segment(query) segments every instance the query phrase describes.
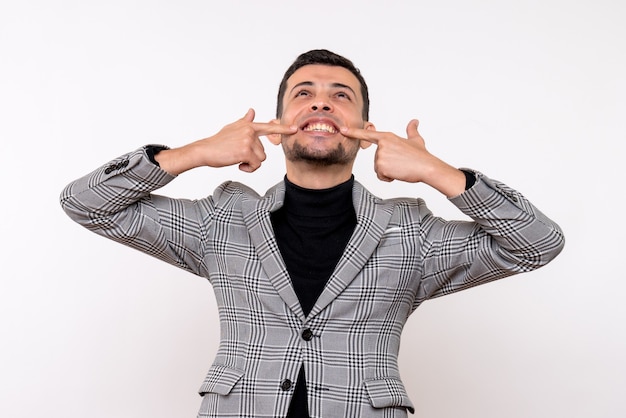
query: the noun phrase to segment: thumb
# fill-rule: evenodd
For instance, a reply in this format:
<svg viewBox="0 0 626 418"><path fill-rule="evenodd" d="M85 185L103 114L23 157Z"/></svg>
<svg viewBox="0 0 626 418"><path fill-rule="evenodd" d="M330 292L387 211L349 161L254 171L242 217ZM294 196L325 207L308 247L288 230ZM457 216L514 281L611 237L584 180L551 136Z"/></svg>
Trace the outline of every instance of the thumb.
<svg viewBox="0 0 626 418"><path fill-rule="evenodd" d="M242 119L248 122L253 122L255 117L255 112L253 108L250 108Z"/></svg>
<svg viewBox="0 0 626 418"><path fill-rule="evenodd" d="M412 119L408 124L406 130L407 133L407 137L410 138L415 136L419 136L418 127L420 122L416 119Z"/></svg>

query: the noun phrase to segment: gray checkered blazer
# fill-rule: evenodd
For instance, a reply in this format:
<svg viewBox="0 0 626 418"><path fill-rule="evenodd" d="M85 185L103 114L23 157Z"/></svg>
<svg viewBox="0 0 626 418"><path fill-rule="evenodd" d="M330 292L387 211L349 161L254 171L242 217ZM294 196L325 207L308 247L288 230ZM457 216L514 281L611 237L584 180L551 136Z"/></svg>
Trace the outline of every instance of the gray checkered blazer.
<svg viewBox="0 0 626 418"><path fill-rule="evenodd" d="M209 197L195 201L158 196L151 193L174 178L149 161L143 148L115 160L66 186L61 196L62 207L73 220L96 233L142 251L209 280L215 292L221 324L220 343L216 357L199 391L203 396L199 417L285 417L300 367L305 366L310 417L404 417L414 409L401 380L397 361L402 329L409 315L425 300L543 266L559 253L564 243L561 229L517 192L479 173L474 187L450 201L475 221L445 221L432 215L421 199L380 200L355 181L353 197L357 218L357 226L335 270L309 316L304 316L277 245L269 215L283 204L284 184L280 183L261 197L247 186L227 181Z"/></svg>

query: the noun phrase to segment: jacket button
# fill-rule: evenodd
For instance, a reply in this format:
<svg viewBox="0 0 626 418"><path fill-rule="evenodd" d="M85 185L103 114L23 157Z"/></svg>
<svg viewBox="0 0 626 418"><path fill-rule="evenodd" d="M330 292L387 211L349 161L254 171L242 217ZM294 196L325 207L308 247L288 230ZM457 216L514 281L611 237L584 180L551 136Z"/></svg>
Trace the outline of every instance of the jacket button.
<svg viewBox="0 0 626 418"><path fill-rule="evenodd" d="M312 333L311 329L307 328L308 329L303 330L301 335L302 337L305 341L309 341L311 340L313 336L313 331Z"/></svg>
<svg viewBox="0 0 626 418"><path fill-rule="evenodd" d="M293 384L292 385L292 381L290 379L286 379L282 381L280 386L283 391L287 391L291 389Z"/></svg>

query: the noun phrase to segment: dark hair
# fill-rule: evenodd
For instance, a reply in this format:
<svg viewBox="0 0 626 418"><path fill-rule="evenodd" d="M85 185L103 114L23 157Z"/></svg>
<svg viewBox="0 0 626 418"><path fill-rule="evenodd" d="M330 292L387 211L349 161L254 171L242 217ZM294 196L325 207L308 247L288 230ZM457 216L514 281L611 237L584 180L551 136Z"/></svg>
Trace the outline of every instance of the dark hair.
<svg viewBox="0 0 626 418"><path fill-rule="evenodd" d="M317 49L300 54L297 58L286 71L280 84L277 100L276 117L280 118L283 111L283 99L287 85L287 81L290 76L300 68L307 65L320 65L337 66L345 68L351 72L358 80L360 84L363 103L362 116L365 121L369 120L369 95L367 85L359 69L355 67L352 61L344 57L324 49Z"/></svg>

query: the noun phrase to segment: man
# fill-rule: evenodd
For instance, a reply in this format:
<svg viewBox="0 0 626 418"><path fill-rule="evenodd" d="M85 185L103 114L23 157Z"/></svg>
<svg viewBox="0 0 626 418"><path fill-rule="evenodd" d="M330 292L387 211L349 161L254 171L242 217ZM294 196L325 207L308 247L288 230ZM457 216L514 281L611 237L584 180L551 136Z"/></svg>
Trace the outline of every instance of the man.
<svg viewBox="0 0 626 418"><path fill-rule="evenodd" d="M71 218L97 233L150 254L209 280L214 288L221 321L221 342L216 358L199 392L203 395L199 417L404 417L414 409L400 379L397 361L402 328L408 317L423 301L545 265L560 252L564 244L561 229L514 190L478 172L454 168L427 151L415 119L407 124L407 138L376 130L368 118L369 100L366 82L350 60L325 50L314 50L300 55L286 72L278 93L277 118L267 123L254 122L254 110L212 136L175 149L151 145L126 154L68 185L61 195L61 204ZM209 197L195 201L168 198L151 193L185 171L200 166L219 167L237 164L242 171L254 172L266 158L260 135L283 148L286 159L286 177L262 197L241 183L225 182ZM421 199L382 200L371 195L351 174L357 151L376 143L375 170L381 181L425 182L445 195L473 221L445 221L432 215Z"/></svg>

